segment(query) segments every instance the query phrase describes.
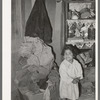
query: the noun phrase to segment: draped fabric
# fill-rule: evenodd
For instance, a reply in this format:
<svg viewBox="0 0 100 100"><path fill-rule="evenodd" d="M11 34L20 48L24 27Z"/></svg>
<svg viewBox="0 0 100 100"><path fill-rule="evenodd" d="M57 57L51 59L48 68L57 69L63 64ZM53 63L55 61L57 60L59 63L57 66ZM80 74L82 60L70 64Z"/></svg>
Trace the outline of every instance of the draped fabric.
<svg viewBox="0 0 100 100"><path fill-rule="evenodd" d="M52 41L52 28L49 18L46 8L45 4L45 0L36 0L31 12L31 13L27 21L26 25L25 36L36 37L37 37L37 36L41 39L46 43L51 43Z"/></svg>

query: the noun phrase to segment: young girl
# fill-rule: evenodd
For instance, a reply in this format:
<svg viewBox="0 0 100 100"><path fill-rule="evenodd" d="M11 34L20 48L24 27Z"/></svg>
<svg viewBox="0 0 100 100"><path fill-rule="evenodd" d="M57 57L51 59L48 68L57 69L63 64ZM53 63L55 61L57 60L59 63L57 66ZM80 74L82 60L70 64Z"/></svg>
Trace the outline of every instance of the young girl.
<svg viewBox="0 0 100 100"><path fill-rule="evenodd" d="M83 78L81 65L80 64L77 60L74 59L74 55L73 50L70 46L65 46L63 52L64 59L61 64L59 69L60 77L60 98L63 100L74 100L78 99L79 95L79 93L78 84L79 80Z"/></svg>

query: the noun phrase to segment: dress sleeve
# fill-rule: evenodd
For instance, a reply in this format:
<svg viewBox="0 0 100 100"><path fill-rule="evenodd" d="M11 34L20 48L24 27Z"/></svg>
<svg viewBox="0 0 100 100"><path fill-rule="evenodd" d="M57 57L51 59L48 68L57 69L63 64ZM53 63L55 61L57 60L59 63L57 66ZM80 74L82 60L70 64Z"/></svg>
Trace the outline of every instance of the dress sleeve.
<svg viewBox="0 0 100 100"><path fill-rule="evenodd" d="M70 77L67 72L64 64L61 64L59 70L59 72L61 80L62 80L66 82L68 84L72 83L73 79L73 78Z"/></svg>
<svg viewBox="0 0 100 100"><path fill-rule="evenodd" d="M80 79L83 79L83 71L80 63L78 63L77 66L78 74L77 72L77 77L80 77Z"/></svg>

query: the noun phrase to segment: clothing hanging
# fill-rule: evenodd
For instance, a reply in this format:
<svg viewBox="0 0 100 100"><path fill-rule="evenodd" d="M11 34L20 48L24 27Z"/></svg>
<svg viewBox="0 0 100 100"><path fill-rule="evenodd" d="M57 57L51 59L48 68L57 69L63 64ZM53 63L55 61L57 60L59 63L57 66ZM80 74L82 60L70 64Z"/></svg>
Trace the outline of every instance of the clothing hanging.
<svg viewBox="0 0 100 100"><path fill-rule="evenodd" d="M25 32L25 36L36 37L37 37L37 36L41 39L46 43L51 43L52 41L52 28L48 14L46 8L45 4L45 0L36 0L31 12L31 13L27 21L26 26Z"/></svg>

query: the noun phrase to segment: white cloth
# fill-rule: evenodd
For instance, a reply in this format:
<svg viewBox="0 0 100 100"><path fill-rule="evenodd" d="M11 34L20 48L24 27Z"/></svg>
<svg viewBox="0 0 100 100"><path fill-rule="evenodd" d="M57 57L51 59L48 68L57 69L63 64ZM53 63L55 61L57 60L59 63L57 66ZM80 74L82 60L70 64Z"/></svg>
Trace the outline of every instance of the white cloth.
<svg viewBox="0 0 100 100"><path fill-rule="evenodd" d="M74 59L72 64L70 63L66 60L64 60L61 64L59 69L60 77L60 88L59 86L60 92L60 97L63 98L68 98L72 100L74 100L78 99L79 95L78 84L73 84L72 82L74 78L79 77L80 77L81 80L83 77L82 73L82 69L80 63Z"/></svg>
<svg viewBox="0 0 100 100"><path fill-rule="evenodd" d="M48 82L47 80L48 85L44 93L43 100L51 100L50 97L50 92L49 87L53 85L52 82L48 80Z"/></svg>
<svg viewBox="0 0 100 100"><path fill-rule="evenodd" d="M47 88L44 93L43 100L50 100L50 91L48 87Z"/></svg>
<svg viewBox="0 0 100 100"><path fill-rule="evenodd" d="M39 66L40 65L38 57L32 54L31 55L30 57L29 57L27 61L27 65L32 65Z"/></svg>

